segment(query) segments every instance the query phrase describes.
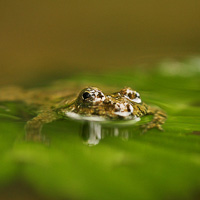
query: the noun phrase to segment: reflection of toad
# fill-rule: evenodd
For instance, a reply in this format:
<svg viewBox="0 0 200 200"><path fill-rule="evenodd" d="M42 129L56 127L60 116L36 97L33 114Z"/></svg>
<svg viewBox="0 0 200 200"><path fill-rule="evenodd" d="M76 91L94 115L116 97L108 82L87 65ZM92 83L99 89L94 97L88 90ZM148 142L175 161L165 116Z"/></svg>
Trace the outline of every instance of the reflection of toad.
<svg viewBox="0 0 200 200"><path fill-rule="evenodd" d="M133 125L132 124L124 122L125 123L113 123L109 124L109 127L106 123L102 123L94 121L85 121L82 125L81 132L81 136L84 144L88 145L89 146L93 146L99 144L100 141L107 137L118 137L123 140L125 140L125 141L129 139L134 135L136 134L136 129L132 129L133 127L129 125ZM133 121L133 123L136 123L138 121Z"/></svg>

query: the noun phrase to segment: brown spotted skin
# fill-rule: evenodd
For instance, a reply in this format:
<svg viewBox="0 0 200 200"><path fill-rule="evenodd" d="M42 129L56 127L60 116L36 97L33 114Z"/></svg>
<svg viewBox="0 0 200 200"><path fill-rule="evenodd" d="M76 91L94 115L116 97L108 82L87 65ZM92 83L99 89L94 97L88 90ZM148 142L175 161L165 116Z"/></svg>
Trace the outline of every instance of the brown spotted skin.
<svg viewBox="0 0 200 200"><path fill-rule="evenodd" d="M166 113L161 110L157 108L151 107L149 106L146 114L149 115L153 115L153 117L152 121L142 126L143 130L143 132L145 132L150 129L154 128L158 128L159 130L163 131L162 125L165 123L167 117Z"/></svg>
<svg viewBox="0 0 200 200"><path fill-rule="evenodd" d="M163 131L162 126L166 119L166 114L161 110L157 108L151 107L144 103L142 101L138 92L135 91L130 88L125 88L116 93L110 94L105 94L99 89L95 87L89 87L84 89L80 92L78 97L67 107L60 110L61 115L65 116L69 112L73 112L81 115L90 116L100 116L105 118L109 120L117 120L121 119L125 120L129 120L133 119L147 115L153 115L152 121L144 126L144 132L154 127L159 129Z"/></svg>
<svg viewBox="0 0 200 200"><path fill-rule="evenodd" d="M163 130L162 127L166 119L166 114L161 110L157 108L151 107L141 101L140 94L128 87L121 90L117 92L110 94L105 94L99 89L95 87L88 87L84 89L79 93L78 97L73 100L70 99L74 92L73 90L69 91L54 93L46 93L42 91L26 91L19 88L8 88L4 90L0 90L1 94L0 101L23 101L29 104L34 104L38 105L38 109L39 111L37 116L27 122L26 128L27 136L27 140L39 141L43 140L40 132L42 127L45 123L49 123L58 119L68 117L67 113L74 113L78 114L82 116L99 116L104 118L108 120L134 120L135 118L142 117L146 115L153 115L152 121L145 125L143 125L143 132L153 128L158 128L159 130Z"/></svg>

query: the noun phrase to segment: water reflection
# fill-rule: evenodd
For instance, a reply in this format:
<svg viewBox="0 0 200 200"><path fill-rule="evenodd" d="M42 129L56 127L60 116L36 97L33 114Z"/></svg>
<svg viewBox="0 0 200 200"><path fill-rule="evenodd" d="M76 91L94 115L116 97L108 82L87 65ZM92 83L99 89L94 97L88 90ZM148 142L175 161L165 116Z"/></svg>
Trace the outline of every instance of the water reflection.
<svg viewBox="0 0 200 200"><path fill-rule="evenodd" d="M123 127L118 126L116 125L106 126L98 122L92 121L87 121L83 123L81 130L81 136L83 140L83 143L87 145L92 146L99 144L100 141L106 137L119 137L124 140L128 140L132 135L133 133L137 132L137 129L129 126Z"/></svg>
<svg viewBox="0 0 200 200"><path fill-rule="evenodd" d="M106 137L118 137L122 139L123 140L128 140L134 133L134 135L139 134L142 132L141 126L137 123L139 120L139 118L134 120L121 121L117 122L101 121L77 120L66 120L64 124L58 125L60 124L55 124L56 127L61 127L60 132L60 133L64 133L66 136L66 132L65 128L68 127L67 130L67 134L69 134L73 133L72 135L76 135L74 133L76 133L80 135L84 144L89 146L93 146L99 144L101 140L105 138ZM31 130L27 129L27 125L25 125L25 140L28 141L37 142L50 145L51 138L49 138L49 134L44 133L47 131L49 133L53 133L55 132L48 128L44 132L41 125L39 128L36 126L31 127ZM78 129L74 129L71 127L78 127L76 126L80 127ZM62 122L61 120L60 123Z"/></svg>

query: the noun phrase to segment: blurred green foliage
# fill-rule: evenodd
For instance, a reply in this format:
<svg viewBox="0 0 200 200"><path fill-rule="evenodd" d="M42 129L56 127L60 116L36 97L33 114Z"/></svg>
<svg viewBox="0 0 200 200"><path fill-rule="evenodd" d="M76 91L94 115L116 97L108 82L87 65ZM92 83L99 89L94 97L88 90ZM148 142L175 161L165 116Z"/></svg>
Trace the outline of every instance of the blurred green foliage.
<svg viewBox="0 0 200 200"><path fill-rule="evenodd" d="M44 126L43 132L48 139L50 144L42 144L24 141L24 130L25 120L19 117L17 109L12 105L8 105L11 111L7 112L1 106L0 121L0 184L3 186L7 183L19 178L24 180L39 192L48 196L61 197L71 199L144 199L154 200L161 199L198 199L200 184L200 92L199 87L200 83L199 68L195 66L194 62L189 62L188 67L183 63L176 63L176 66L171 60L160 64L156 70L141 71L141 70L117 72L101 75L83 75L78 77L74 77L69 80L60 82L67 84L68 81L74 81L81 84L86 83L98 86L120 87L129 86L139 91L143 100L147 103L159 106L167 112L168 118L163 127L166 131L150 130L145 134L141 134L137 124L127 127L130 131L130 140L124 140L119 137L115 137L107 135L98 145L90 147L83 144L80 136L80 132L82 124L79 122L68 120L57 121Z"/></svg>

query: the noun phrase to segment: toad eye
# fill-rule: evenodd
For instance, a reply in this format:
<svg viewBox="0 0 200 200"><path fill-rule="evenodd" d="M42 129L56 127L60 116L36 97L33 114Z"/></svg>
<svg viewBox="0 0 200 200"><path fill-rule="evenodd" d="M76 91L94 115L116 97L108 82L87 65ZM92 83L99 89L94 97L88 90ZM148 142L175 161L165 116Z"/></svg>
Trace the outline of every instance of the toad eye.
<svg viewBox="0 0 200 200"><path fill-rule="evenodd" d="M86 92L84 93L83 94L83 98L84 100L91 97L91 94L87 92Z"/></svg>
<svg viewBox="0 0 200 200"><path fill-rule="evenodd" d="M139 93L135 91L130 88L125 88L121 90L120 93L121 96L126 98L131 101L137 103L141 103L142 101Z"/></svg>

